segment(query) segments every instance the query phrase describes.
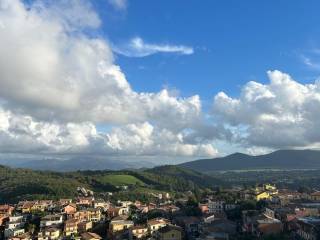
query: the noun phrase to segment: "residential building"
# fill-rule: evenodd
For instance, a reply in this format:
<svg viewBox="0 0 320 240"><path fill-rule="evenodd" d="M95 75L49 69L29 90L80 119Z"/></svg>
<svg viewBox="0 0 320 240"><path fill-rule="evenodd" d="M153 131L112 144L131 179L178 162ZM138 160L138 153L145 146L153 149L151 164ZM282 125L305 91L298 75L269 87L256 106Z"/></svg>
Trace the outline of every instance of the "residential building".
<svg viewBox="0 0 320 240"><path fill-rule="evenodd" d="M183 231L181 227L173 225L169 224L171 225L167 225L159 229L155 234L155 239L158 240L182 240L182 235Z"/></svg>
<svg viewBox="0 0 320 240"><path fill-rule="evenodd" d="M65 221L64 226L64 235L67 236L72 236L78 233L78 223L79 223L77 219L69 219Z"/></svg>
<svg viewBox="0 0 320 240"><path fill-rule="evenodd" d="M81 234L81 239L84 240L101 240L102 238L102 237L95 233L90 232L86 232Z"/></svg>
<svg viewBox="0 0 320 240"><path fill-rule="evenodd" d="M148 235L149 231L148 232L148 227L144 225L136 225L131 228L132 236L136 238L137 239L143 238L144 237Z"/></svg>
<svg viewBox="0 0 320 240"><path fill-rule="evenodd" d="M147 221L147 225L149 230L151 234L156 231L165 226L169 223L169 221L163 218L155 218L157 219L152 219Z"/></svg>
<svg viewBox="0 0 320 240"><path fill-rule="evenodd" d="M54 225L61 225L63 222L63 216L59 214L55 214L53 215L48 215L42 218L40 222L40 226L41 228Z"/></svg>

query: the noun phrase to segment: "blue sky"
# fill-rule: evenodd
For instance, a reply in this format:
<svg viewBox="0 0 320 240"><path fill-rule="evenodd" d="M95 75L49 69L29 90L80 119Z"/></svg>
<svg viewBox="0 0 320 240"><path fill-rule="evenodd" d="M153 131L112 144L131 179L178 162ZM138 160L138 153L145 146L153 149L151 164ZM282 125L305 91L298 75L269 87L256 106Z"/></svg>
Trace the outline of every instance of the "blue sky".
<svg viewBox="0 0 320 240"><path fill-rule="evenodd" d="M185 96L200 94L203 100L211 101L213 95L222 90L233 96L238 96L240 87L250 80L257 80L261 82L268 82L266 71L276 69L286 72L303 82L313 81L318 75L320 69L312 69L303 63L302 55L309 57L313 49L318 48L318 41L320 37L320 15L318 14L319 2L289 1L200 1L153 1L142 0L138 1L129 1L126 11L110 11L105 6L105 1L100 1L97 5L100 15L103 20L103 25L101 30L106 38L115 43L125 42L134 37L138 36L150 43L165 43L177 45L181 44L194 47L194 55L158 54L141 58L129 58L118 54L116 61L122 68L133 87L138 91L157 91L166 86L179 89L181 94Z"/></svg>

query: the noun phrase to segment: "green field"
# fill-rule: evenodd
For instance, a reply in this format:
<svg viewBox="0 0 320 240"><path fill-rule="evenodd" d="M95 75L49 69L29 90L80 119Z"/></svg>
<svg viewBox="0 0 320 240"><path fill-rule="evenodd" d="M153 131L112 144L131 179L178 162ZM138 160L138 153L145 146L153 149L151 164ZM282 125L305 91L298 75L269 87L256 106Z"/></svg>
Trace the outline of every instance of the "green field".
<svg viewBox="0 0 320 240"><path fill-rule="evenodd" d="M139 179L135 177L130 175L120 174L109 174L111 175L106 175L101 177L100 181L103 183L108 183L115 186L128 185L134 185L138 184L140 185L144 185L146 184Z"/></svg>

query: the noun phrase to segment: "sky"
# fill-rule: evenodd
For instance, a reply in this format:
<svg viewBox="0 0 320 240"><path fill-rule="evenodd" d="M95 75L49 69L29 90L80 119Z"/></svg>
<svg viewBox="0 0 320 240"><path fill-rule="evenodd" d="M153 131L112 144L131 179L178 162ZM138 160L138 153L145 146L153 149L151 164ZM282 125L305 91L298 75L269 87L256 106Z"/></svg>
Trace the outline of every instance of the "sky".
<svg viewBox="0 0 320 240"><path fill-rule="evenodd" d="M320 143L319 119L320 115L320 54L319 1L242 1L230 0L226 1L166 0L158 1L138 0L56 0L0 0L0 158L17 157L21 158L58 156L64 158L86 155L130 160L145 159L155 162L175 163L194 159L221 156L235 152L241 152L257 155L280 149L319 149Z"/></svg>

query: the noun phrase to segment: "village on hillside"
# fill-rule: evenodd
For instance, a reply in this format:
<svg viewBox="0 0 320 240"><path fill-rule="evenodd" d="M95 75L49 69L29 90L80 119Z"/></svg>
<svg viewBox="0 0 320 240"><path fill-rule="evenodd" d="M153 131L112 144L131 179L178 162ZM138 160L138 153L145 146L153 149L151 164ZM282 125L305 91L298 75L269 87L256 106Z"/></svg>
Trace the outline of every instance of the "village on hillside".
<svg viewBox="0 0 320 240"><path fill-rule="evenodd" d="M286 189L279 189L273 184L262 184L254 187L225 189L203 193L199 200L192 191L187 192L177 198L167 193L154 194L155 200L144 202L140 200L130 201L124 199L110 200L112 193L106 194L105 199L96 197L94 192L82 187L77 188L79 194L72 199L21 201L15 204L6 204L0 205L0 238L7 240L29 240L33 239L44 240L72 239L95 240L105 239L118 240L124 239L177 240L187 239L194 240L263 239L296 239L315 240L320 239L320 191L294 191Z"/></svg>

